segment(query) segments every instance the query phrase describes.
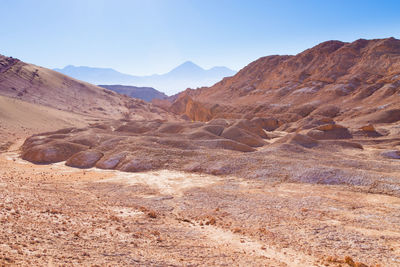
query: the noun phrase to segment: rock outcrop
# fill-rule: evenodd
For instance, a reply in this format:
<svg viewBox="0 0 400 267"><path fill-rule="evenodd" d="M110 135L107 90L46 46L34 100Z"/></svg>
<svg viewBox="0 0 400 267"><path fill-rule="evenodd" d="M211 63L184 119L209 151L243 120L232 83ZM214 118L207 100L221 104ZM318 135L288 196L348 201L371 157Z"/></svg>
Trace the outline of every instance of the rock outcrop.
<svg viewBox="0 0 400 267"><path fill-rule="evenodd" d="M263 130L252 122L247 120L224 120L224 124L215 122L211 123L191 122L163 122L159 120L147 121L126 121L122 120L103 124L93 124L89 127L80 129L74 128L63 129L55 132L49 132L33 136L27 139L22 147L22 158L34 163L45 164L66 161L67 166L82 168L90 168L95 166L102 169L116 169L124 171L140 171L161 168L169 159L160 159L156 156L151 157L152 153L159 153L163 151L174 151L170 154L178 153L196 152L220 149L241 152L253 152L255 148L266 144L263 138L267 138ZM149 154L145 154L149 150L153 151Z"/></svg>
<svg viewBox="0 0 400 267"><path fill-rule="evenodd" d="M269 56L261 58L251 63L232 77L228 77L211 87L206 87L195 90L187 90L173 99L169 110L174 113L184 115L193 120L207 121L216 118L273 118L278 120L280 125L299 121L310 116L317 116L329 118L339 121L349 121L360 126L370 123L378 124L385 123L394 123L400 120L400 103L399 99L400 87L400 40L390 38L384 39L366 40L362 39L349 43L337 41L327 41L294 56ZM276 122L268 128L276 128Z"/></svg>

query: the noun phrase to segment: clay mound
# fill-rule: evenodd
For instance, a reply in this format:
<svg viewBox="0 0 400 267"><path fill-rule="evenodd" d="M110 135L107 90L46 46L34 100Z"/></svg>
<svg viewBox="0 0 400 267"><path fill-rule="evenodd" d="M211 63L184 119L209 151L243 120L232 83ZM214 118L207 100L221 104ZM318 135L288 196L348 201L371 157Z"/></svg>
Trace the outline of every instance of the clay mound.
<svg viewBox="0 0 400 267"><path fill-rule="evenodd" d="M373 119L372 117L371 122L376 123L392 123L400 121L400 109L390 109L392 110L387 110L376 113L378 114L373 114Z"/></svg>
<svg viewBox="0 0 400 267"><path fill-rule="evenodd" d="M140 121L131 121L117 128L116 131L121 132L125 132L137 134L142 134L147 132L151 130L155 131L154 127L153 129L148 125L147 124Z"/></svg>
<svg viewBox="0 0 400 267"><path fill-rule="evenodd" d="M206 140L196 141L196 144L209 148L214 149L222 149L238 151L243 152L251 152L255 151L255 149L245 144L233 141L234 140L218 139L216 140Z"/></svg>
<svg viewBox="0 0 400 267"><path fill-rule="evenodd" d="M126 172L138 172L150 170L159 168L159 166L155 164L153 160L144 158L137 158L133 156L129 156L125 158L124 159L117 167L118 170Z"/></svg>
<svg viewBox="0 0 400 267"><path fill-rule="evenodd" d="M308 132L307 134L308 136L318 140L341 139L348 139L352 138L352 136L348 129L343 126L336 124L325 124L309 131Z"/></svg>
<svg viewBox="0 0 400 267"><path fill-rule="evenodd" d="M125 136L107 136L107 139L102 141L96 146L95 147L100 151L108 151L112 150L116 147L121 143L126 142L124 141L130 140ZM91 148L93 148L92 146Z"/></svg>
<svg viewBox="0 0 400 267"><path fill-rule="evenodd" d="M303 119L291 124L289 128L285 130L289 131L294 131L310 129L318 127L323 125L330 124L335 124L335 123L332 118L326 117L319 115L310 115Z"/></svg>
<svg viewBox="0 0 400 267"><path fill-rule="evenodd" d="M124 152L126 151L120 153L107 155L103 156L99 161L98 160L95 166L98 168L103 169L115 169L120 162L125 158L128 153L128 152Z"/></svg>
<svg viewBox="0 0 400 267"><path fill-rule="evenodd" d="M379 133L378 133L375 128L372 124L368 124L368 125L363 126L359 128L360 129L353 134L358 135L369 137L379 137L383 135Z"/></svg>
<svg viewBox="0 0 400 267"><path fill-rule="evenodd" d="M158 132L163 133L174 134L181 133L185 128L183 124L181 123L166 123L159 127Z"/></svg>
<svg viewBox="0 0 400 267"><path fill-rule="evenodd" d="M69 142L84 145L89 147L93 147L96 146L100 143L100 139L98 135L91 133L87 133L89 134L85 134L74 137L68 139Z"/></svg>
<svg viewBox="0 0 400 267"><path fill-rule="evenodd" d="M207 123L207 124L212 125L218 125L226 127L227 126L230 124L228 120L224 119L219 118L221 119L213 119L208 122Z"/></svg>
<svg viewBox="0 0 400 267"><path fill-rule="evenodd" d="M87 147L82 145L61 141L54 141L45 144L33 146L27 150L26 146L23 155L22 153L22 158L31 162L38 164L44 164L60 162L66 160L74 154L87 149Z"/></svg>
<svg viewBox="0 0 400 267"><path fill-rule="evenodd" d="M181 160L180 156L175 158L171 155L186 155L200 154L209 149L220 149L247 152L255 151L254 147L262 146L267 143L257 134L260 130L265 134L264 130L254 123L247 120L232 121L232 126L225 126L200 122L176 122L144 121L110 121L104 124L104 127L99 128L97 123L81 129L63 130L55 134L33 136L27 139L22 147L23 158L34 163L49 163L67 161L66 165L79 168L90 168L95 166L104 169L116 169L124 171L139 171L160 168L165 161L175 162Z"/></svg>
<svg viewBox="0 0 400 267"><path fill-rule="evenodd" d="M311 115L319 115L324 117L333 118L337 116L340 112L340 108L338 106L330 105L326 105L328 106L323 106L318 108L311 113Z"/></svg>
<svg viewBox="0 0 400 267"><path fill-rule="evenodd" d="M259 147L264 145L265 143L262 138L256 135L236 126L231 126L227 128L226 128L221 135L221 137L222 137L233 140L237 142L242 143L248 146L253 147Z"/></svg>
<svg viewBox="0 0 400 267"><path fill-rule="evenodd" d="M312 148L318 145L318 141L306 135L305 135L298 133L290 133L279 139L273 144L293 144L302 146L306 148Z"/></svg>
<svg viewBox="0 0 400 267"><path fill-rule="evenodd" d="M226 128L220 125L206 125L200 128L203 130L209 132L215 135L220 136L224 130Z"/></svg>
<svg viewBox="0 0 400 267"><path fill-rule="evenodd" d="M275 130L281 125L277 119L273 118L266 118L256 117L251 120L251 121L263 129L267 131L273 131Z"/></svg>
<svg viewBox="0 0 400 267"><path fill-rule="evenodd" d="M299 106L293 109L291 109L291 112L299 115L302 117L306 117L307 116L316 109L316 106L314 105L309 104L305 104L300 106Z"/></svg>
<svg viewBox="0 0 400 267"><path fill-rule="evenodd" d="M190 132L192 133L187 134L186 137L187 138L190 140L203 140L214 139L218 137L218 136L214 134L209 131L207 131L204 129L195 129L197 130Z"/></svg>
<svg viewBox="0 0 400 267"><path fill-rule="evenodd" d="M267 136L264 130L258 124L253 121L250 121L246 119L242 119L234 123L233 126L236 127L240 128L248 132L256 135L262 138L267 138Z"/></svg>
<svg viewBox="0 0 400 267"><path fill-rule="evenodd" d="M103 157L103 153L93 150L89 150L85 151L82 151L77 153L72 156L66 161L66 165L69 166L79 168L92 168L96 163L98 161Z"/></svg>
<svg viewBox="0 0 400 267"><path fill-rule="evenodd" d="M41 145L54 141L54 140L47 138L44 137L46 136L33 136L25 140L24 145L23 143L22 149L23 151L27 151L29 149L34 146Z"/></svg>

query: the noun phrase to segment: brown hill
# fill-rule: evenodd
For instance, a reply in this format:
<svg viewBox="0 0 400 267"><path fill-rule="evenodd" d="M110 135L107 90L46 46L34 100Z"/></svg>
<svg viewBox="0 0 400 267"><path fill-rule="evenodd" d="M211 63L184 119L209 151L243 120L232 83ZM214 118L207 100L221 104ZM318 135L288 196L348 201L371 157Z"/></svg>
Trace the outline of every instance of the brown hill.
<svg viewBox="0 0 400 267"><path fill-rule="evenodd" d="M77 80L49 69L23 62L17 59L0 55L0 94L4 96L15 98L28 102L88 116L92 116L100 118L122 118L145 119L161 119L170 117L165 111L141 100L130 98L91 84Z"/></svg>
<svg viewBox="0 0 400 267"><path fill-rule="evenodd" d="M30 103L13 98L2 96L0 96L0 153L6 150L11 145L13 141L20 138L24 138L35 133L47 131L54 131L62 128L75 126L76 127L83 127L98 120L92 117L82 115L60 110L53 108L41 105Z"/></svg>
<svg viewBox="0 0 400 267"><path fill-rule="evenodd" d="M351 43L336 41L325 42L294 56L269 56L258 59L241 70L234 76L225 79L211 87L194 90L187 90L179 95L169 108L174 113L187 115L190 119L205 121L215 118L235 118L274 117L285 124L316 116L333 118L337 121L343 121L353 124L365 125L369 122L374 123L392 123L400 120L400 104L399 100L400 84L400 40L389 38L385 39L365 40L361 39Z"/></svg>
<svg viewBox="0 0 400 267"><path fill-rule="evenodd" d="M192 265L309 266L398 266L400 223L398 215L400 191L400 136L398 100L397 52L388 52L389 43L398 41L389 40L361 41L362 46L353 58L340 50L353 45L332 41L293 57L270 57L251 64L235 77L225 80L211 88L182 93L171 103L159 100L163 107L183 116L187 121L174 121L142 119L100 119L46 107L0 96L0 126L18 120L22 127L45 127L59 125L85 117L92 120L82 126L66 125L64 129L50 130L27 138L19 151L14 144L0 155L0 185L3 201L0 205L0 242L2 246L0 258L6 265L84 264L113 265L182 265L182 259ZM77 99L77 111L87 111L84 100ZM56 98L48 97L54 103L67 107ZM149 116L155 112L142 108L143 114ZM34 165L18 158L17 153L24 159L41 165ZM247 90L249 84L259 81L253 89ZM386 47L379 57L379 45ZM100 93L92 86L95 98ZM68 95L63 88L59 94Z"/></svg>
<svg viewBox="0 0 400 267"><path fill-rule="evenodd" d="M139 87L135 86L117 85L99 85L100 87L111 90L120 94L126 95L135 98L141 99L147 102L151 102L154 99L166 99L168 96L164 93L159 91L154 88L150 87Z"/></svg>

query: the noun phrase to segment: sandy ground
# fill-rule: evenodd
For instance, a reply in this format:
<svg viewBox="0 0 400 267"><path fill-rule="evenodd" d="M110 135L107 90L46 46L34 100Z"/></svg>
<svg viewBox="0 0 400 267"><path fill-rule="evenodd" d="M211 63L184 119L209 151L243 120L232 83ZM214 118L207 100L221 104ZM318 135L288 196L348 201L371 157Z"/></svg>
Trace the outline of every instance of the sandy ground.
<svg viewBox="0 0 400 267"><path fill-rule="evenodd" d="M400 266L400 199L392 196L355 192L344 186L334 186L286 183L266 184L258 180L245 180L235 177L220 177L163 170L144 173L124 173L116 171L82 170L67 167L61 163L50 165L34 165L18 158L19 140L0 156L0 265L44 266L70 265L99 266L286 266L352 266L352 260L372 266ZM364 266L355 262L354 266ZM345 263L345 256L350 264Z"/></svg>
<svg viewBox="0 0 400 267"><path fill-rule="evenodd" d="M25 138L35 133L46 131L52 131L73 126L82 127L86 126L89 122L96 122L98 119L92 117L80 115L52 108L40 105L34 104L3 96L0 96L0 134L1 138L0 143L0 148L10 142L20 138Z"/></svg>
<svg viewBox="0 0 400 267"><path fill-rule="evenodd" d="M34 165L19 158L19 148L26 137L32 134L70 126L82 126L95 120L65 112L0 97L1 144L5 144L0 152L0 266L128 266L364 266L360 262L372 266L400 266L400 199L393 196L360 192L349 186L293 183L270 183L257 179L246 179L230 176L218 176L163 170L140 173L126 173L93 169L84 170L68 167L61 163L49 165Z"/></svg>

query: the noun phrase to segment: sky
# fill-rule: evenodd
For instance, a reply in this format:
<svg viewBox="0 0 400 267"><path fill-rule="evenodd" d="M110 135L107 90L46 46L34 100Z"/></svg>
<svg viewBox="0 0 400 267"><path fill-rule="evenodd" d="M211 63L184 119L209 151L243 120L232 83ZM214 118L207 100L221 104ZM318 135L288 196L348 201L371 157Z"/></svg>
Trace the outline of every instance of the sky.
<svg viewBox="0 0 400 267"><path fill-rule="evenodd" d="M135 75L144 75L167 72L185 61L190 60L205 68L216 66L226 66L235 70L239 70L259 57L276 54L296 54L321 42L329 40L354 41L360 38L370 39L391 37L400 38L400 1L370 0L199 0L0 0L1 21L0 26L0 54L15 57L24 61L49 68L56 68L68 65L114 68L119 71Z"/></svg>

